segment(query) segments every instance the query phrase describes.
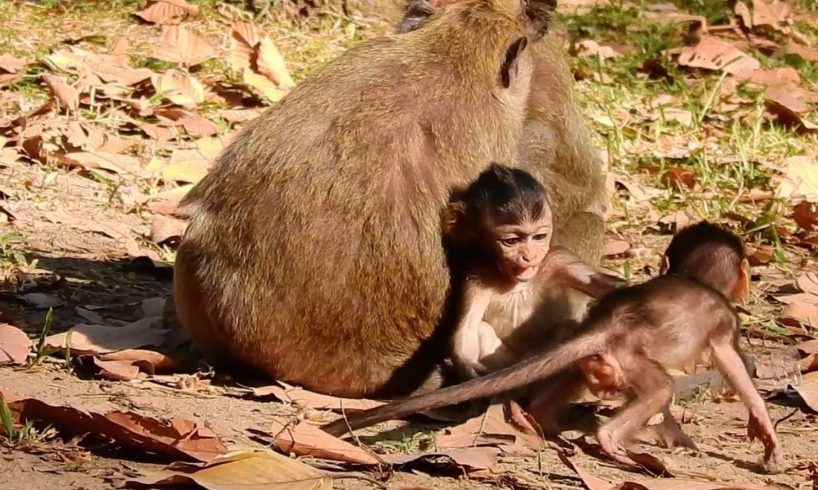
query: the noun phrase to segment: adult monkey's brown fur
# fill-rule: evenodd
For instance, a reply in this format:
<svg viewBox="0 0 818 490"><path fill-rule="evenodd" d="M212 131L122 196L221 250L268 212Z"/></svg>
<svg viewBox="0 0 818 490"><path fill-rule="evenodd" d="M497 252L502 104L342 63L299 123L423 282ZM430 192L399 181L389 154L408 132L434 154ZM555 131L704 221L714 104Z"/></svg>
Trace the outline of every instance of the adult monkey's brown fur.
<svg viewBox="0 0 818 490"><path fill-rule="evenodd" d="M214 169L187 196L194 212L177 254L174 293L179 318L196 343L212 357L242 362L268 375L318 391L351 397L404 395L420 387L444 355L446 332L440 328L449 281L439 229L439 213L446 203L451 188L473 180L489 161L511 161L521 134L532 64L526 34L537 40L543 33L530 30L541 22L527 17L544 5L553 8L552 0L474 0L452 7L416 32L373 40L352 49L299 85L282 101L244 130L220 157Z"/></svg>

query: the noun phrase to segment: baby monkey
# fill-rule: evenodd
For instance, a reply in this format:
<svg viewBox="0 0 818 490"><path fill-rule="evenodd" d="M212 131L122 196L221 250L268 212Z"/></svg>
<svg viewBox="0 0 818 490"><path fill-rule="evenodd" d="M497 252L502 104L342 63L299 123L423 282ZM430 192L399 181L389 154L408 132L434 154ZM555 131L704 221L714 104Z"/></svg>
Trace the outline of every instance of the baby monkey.
<svg viewBox="0 0 818 490"><path fill-rule="evenodd" d="M327 425L325 431L335 434L418 412L502 393L548 378L547 388L538 394L530 408L536 420L545 426L584 385L603 397L624 396L628 403L598 430L597 436L603 450L614 459L625 464L635 464L624 450L633 435L657 413L665 414L660 429L668 439L678 444L692 445L669 413L674 383L666 368L681 368L705 351L709 351L716 367L749 409L748 434L751 439L759 438L763 444L765 469L770 472L780 471L784 464L783 454L763 400L755 388L742 360L739 344L739 319L731 303L747 297L749 274L744 249L739 237L706 222L682 230L672 241L665 254L665 274L641 284L615 290L591 306L583 323L583 334L553 349L486 376L363 412Z"/></svg>
<svg viewBox="0 0 818 490"><path fill-rule="evenodd" d="M552 213L544 187L527 171L497 164L493 164L462 192L456 192L443 214L443 236L453 261L462 263L463 267L453 266L464 275L459 315L452 340L452 361L467 380L507 366L523 357L525 353L508 344L513 334L528 329L536 329L540 318L549 313L538 307L549 286L562 282L595 298L625 284L624 280L597 271L582 262L566 249L551 246L553 228Z"/></svg>

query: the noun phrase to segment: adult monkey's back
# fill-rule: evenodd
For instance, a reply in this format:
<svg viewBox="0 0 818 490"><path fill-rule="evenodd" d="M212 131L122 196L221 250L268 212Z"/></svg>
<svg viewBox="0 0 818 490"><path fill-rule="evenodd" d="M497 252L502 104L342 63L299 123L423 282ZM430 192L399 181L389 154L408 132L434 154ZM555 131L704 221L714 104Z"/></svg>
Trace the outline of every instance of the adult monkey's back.
<svg viewBox="0 0 818 490"><path fill-rule="evenodd" d="M289 95L245 129L223 153L213 170L192 190L186 201L194 212L177 254L173 293L180 321L208 355L241 362L276 378L327 393L350 396L406 394L419 386L440 359L444 342L432 336L442 317L449 280L440 239L439 213L446 203L452 186L468 183L492 161L511 161L522 130L532 65L526 36L540 37L554 6L550 1L528 1L524 13L516 0L473 0L448 10L417 32L377 39L354 48L300 84Z"/></svg>

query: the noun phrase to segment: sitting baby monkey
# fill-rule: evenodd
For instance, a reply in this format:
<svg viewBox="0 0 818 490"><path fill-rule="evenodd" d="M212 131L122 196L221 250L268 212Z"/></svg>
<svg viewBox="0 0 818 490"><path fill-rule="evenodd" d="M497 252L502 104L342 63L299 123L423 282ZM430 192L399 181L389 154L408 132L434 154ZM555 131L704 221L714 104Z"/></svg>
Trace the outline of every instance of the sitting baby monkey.
<svg viewBox="0 0 818 490"><path fill-rule="evenodd" d="M665 254L664 274L641 284L615 290L590 307L582 326L585 333L553 349L486 376L362 412L327 425L324 429L334 435L417 412L495 395L548 379L529 409L542 427L552 425L562 409L584 385L602 397L623 396L628 400L620 411L599 429L597 436L604 452L619 462L633 464L625 449L631 438L655 413L665 414L660 430L668 442L692 446L669 412L674 383L666 368L681 368L705 351L709 351L716 367L737 393L749 411L747 431L751 439L759 438L763 444L765 469L771 472L783 470L784 458L763 399L755 388L742 359L739 344L739 317L730 303L747 297L749 276L746 256L740 238L708 223L701 223L682 231L673 239Z"/></svg>
<svg viewBox="0 0 818 490"><path fill-rule="evenodd" d="M539 307L543 295L553 283L562 282L596 299L625 283L623 279L597 271L582 262L565 248L551 247L553 226L551 210L544 187L527 171L492 163L466 190L455 194L443 214L443 235L453 261L462 263L463 284L459 315L452 340L452 360L464 378L470 379L507 366L524 357L525 352L519 352L506 342L521 329L536 329L541 316L549 314Z"/></svg>

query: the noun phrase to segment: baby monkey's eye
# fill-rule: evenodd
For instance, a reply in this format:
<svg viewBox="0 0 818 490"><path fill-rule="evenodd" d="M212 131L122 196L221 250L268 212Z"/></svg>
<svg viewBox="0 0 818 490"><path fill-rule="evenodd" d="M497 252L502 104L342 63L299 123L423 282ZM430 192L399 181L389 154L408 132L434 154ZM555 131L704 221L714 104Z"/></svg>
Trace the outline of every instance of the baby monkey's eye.
<svg viewBox="0 0 818 490"><path fill-rule="evenodd" d="M540 233L533 235L533 239L536 241L542 241L547 239L549 235L548 233Z"/></svg>
<svg viewBox="0 0 818 490"><path fill-rule="evenodd" d="M518 244L522 240L518 237L510 237L508 238L500 239L500 242L505 246L509 247Z"/></svg>

